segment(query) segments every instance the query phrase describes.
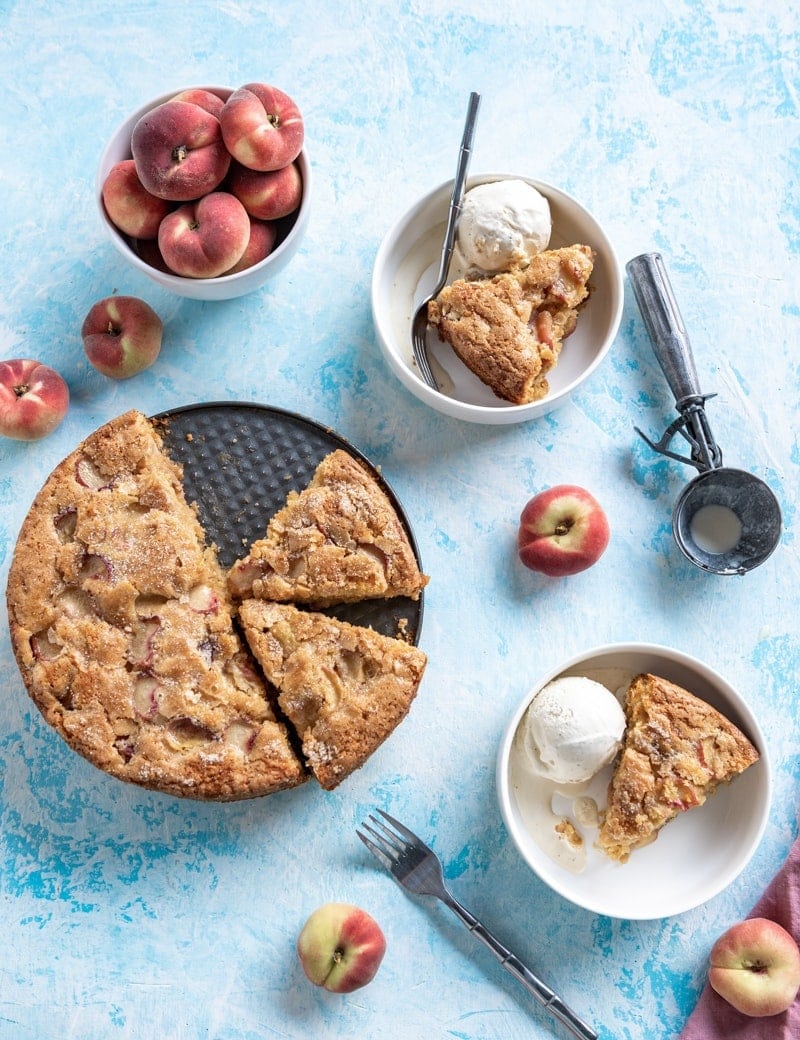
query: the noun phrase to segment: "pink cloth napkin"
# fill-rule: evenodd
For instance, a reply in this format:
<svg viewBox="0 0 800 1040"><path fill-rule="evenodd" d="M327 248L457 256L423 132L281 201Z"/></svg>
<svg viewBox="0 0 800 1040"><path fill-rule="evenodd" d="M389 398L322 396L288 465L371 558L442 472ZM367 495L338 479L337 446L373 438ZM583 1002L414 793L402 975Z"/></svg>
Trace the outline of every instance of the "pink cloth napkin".
<svg viewBox="0 0 800 1040"><path fill-rule="evenodd" d="M782 1014L765 1018L753 1018L741 1015L706 983L695 1009L677 1040L798 1040L800 1036L800 999L796 999L792 1006ZM794 843L786 860L748 916L769 918L780 924L800 943L800 837Z"/></svg>

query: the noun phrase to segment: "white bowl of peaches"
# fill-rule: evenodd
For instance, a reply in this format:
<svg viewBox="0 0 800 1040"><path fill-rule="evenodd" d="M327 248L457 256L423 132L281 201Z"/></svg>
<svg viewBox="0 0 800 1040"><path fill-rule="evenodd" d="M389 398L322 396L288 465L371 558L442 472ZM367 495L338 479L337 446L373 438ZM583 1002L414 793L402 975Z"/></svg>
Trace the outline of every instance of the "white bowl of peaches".
<svg viewBox="0 0 800 1040"><path fill-rule="evenodd" d="M304 119L295 101L281 90L265 83L249 83L237 89L209 86L178 89L148 102L123 121L112 136L101 157L96 176L96 198L102 220L113 245L130 265L164 288L184 297L206 300L230 299L252 292L281 271L298 250L309 220L312 172L304 144Z"/></svg>

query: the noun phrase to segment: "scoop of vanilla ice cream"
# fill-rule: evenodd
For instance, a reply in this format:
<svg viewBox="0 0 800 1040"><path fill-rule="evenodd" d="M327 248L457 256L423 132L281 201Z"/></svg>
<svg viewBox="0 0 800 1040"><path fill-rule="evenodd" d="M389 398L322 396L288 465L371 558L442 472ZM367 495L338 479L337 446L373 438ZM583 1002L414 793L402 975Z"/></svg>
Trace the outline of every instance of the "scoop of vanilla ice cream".
<svg viewBox="0 0 800 1040"><path fill-rule="evenodd" d="M507 179L476 185L465 194L457 232L457 246L464 263L487 273L494 273L507 270L513 265L527 262L533 255L547 248L551 232L551 215L548 201L535 187L521 180Z"/></svg>
<svg viewBox="0 0 800 1040"><path fill-rule="evenodd" d="M614 694L601 684L584 677L563 677L550 682L536 694L526 712L523 721L523 744L531 766L539 776L560 783L580 783L588 780L614 758L620 746L626 723L623 709Z"/></svg>

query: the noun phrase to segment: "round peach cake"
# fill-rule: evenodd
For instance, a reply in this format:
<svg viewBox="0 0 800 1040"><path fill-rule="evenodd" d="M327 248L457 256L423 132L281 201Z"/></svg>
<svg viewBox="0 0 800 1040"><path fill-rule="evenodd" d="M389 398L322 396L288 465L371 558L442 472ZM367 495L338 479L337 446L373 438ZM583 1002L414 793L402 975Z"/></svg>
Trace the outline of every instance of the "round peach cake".
<svg viewBox="0 0 800 1040"><path fill-rule="evenodd" d="M214 548L208 545L196 511L185 499L181 468L167 456L154 422L132 410L93 432L54 470L36 497L20 531L9 574L7 600L12 645L27 690L45 718L75 751L112 776L171 794L211 800L229 800L263 795L295 786L317 771L302 753L305 736L280 709L280 687L266 677L236 628L234 605ZM425 654L401 640L373 633L361 642L370 664L354 663L347 626L332 619L342 638L328 636L330 670L341 672L341 682L331 684L331 705L314 700L324 717L347 711L348 697L365 706L362 754L321 782L331 787L364 762L407 712L424 670ZM376 674L373 660L387 660L403 679L387 685ZM316 681L312 672L292 679L302 687ZM397 699L389 716L381 699ZM333 743L328 750L333 759L345 752Z"/></svg>

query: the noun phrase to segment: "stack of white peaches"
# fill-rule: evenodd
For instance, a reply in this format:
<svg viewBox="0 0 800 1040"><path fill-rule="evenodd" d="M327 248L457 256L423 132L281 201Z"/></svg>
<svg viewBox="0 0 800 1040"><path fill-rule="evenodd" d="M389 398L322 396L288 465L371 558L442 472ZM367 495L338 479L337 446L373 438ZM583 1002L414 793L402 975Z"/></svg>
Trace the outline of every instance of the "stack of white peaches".
<svg viewBox="0 0 800 1040"><path fill-rule="evenodd" d="M190 87L154 100L123 123L107 146L98 171L98 202L113 242L126 258L159 282L180 292L174 283L227 278L250 270L281 251L281 247L302 231L310 178L309 165L304 150L304 117L292 97L275 86L255 81L238 88ZM187 291L183 294L215 299L214 295Z"/></svg>

